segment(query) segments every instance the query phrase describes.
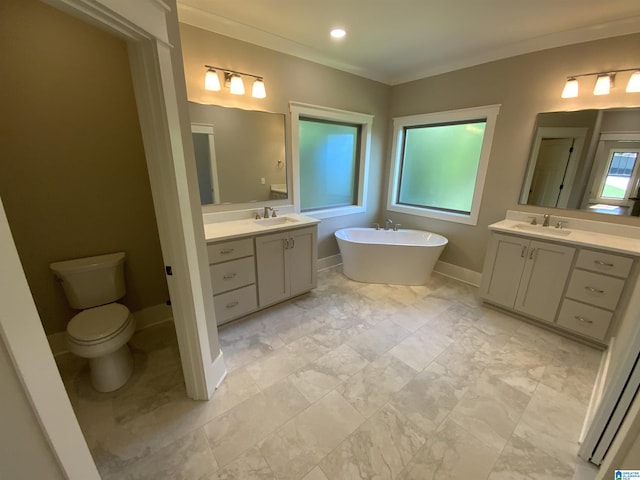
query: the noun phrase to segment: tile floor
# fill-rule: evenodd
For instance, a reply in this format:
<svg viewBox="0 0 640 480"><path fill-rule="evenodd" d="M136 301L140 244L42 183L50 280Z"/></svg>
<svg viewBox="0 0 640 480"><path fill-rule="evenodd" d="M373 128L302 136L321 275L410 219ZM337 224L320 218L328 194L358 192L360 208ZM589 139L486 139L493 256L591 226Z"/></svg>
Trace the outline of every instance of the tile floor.
<svg viewBox="0 0 640 480"><path fill-rule="evenodd" d="M579 434L602 353L485 307L478 301L476 288L436 275L428 285L416 287L366 284L349 281L337 267L320 272L315 291L220 329L220 341L229 374L210 402L195 402L186 398L173 324L167 323L138 332L131 341L136 363L134 376L122 390L102 395L89 388L86 362L71 356L59 357L59 364L71 401L103 479L271 479L286 480L397 479L567 479L586 480L594 477L595 469L576 458Z"/></svg>

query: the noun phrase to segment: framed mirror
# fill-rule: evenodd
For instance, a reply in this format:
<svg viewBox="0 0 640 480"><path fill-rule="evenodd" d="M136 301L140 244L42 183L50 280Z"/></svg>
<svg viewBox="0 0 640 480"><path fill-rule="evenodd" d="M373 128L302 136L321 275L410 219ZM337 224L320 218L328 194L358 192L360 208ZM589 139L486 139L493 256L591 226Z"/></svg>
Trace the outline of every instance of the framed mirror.
<svg viewBox="0 0 640 480"><path fill-rule="evenodd" d="M189 102L189 108L201 201L201 205L234 205L288 199L285 127L285 114L255 111Z"/></svg>
<svg viewBox="0 0 640 480"><path fill-rule="evenodd" d="M640 108L618 108L614 109L596 109L568 112L549 112L537 114L528 165L523 182L519 204L571 209L616 215L640 216Z"/></svg>

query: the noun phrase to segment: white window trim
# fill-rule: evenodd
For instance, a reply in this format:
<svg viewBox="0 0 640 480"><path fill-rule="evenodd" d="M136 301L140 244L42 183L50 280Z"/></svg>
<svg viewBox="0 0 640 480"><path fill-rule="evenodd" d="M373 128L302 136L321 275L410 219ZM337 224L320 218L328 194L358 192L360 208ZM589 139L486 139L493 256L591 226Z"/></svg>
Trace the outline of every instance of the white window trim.
<svg viewBox="0 0 640 480"><path fill-rule="evenodd" d="M497 116L501 105L497 104L488 106L400 117L393 118L393 138L389 187L388 191L387 210L395 212L471 225L477 225L479 213L489 160ZM404 127L440 123L470 120L480 118L486 119L485 133L481 150L471 210L469 214L458 213L398 204L396 199L400 178L400 174Z"/></svg>
<svg viewBox="0 0 640 480"><path fill-rule="evenodd" d="M300 180L299 133L299 121L300 117L356 124L361 126L359 167L358 176L358 193L356 205L305 211L305 215L319 219L323 219L366 212L368 177L373 115L342 110L296 102L289 102L291 117L291 127L292 133L291 138L293 189L293 200L295 212L301 212Z"/></svg>
<svg viewBox="0 0 640 480"><path fill-rule="evenodd" d="M602 192L605 186L608 177L608 173L612 159L614 153L621 152L638 152L638 149L616 148L610 148L604 164L604 168L601 173L600 178L596 192L597 194L595 200L599 203L630 207L633 206L633 202L628 199L633 194L638 182L638 177L640 170L640 158L637 158L623 199L619 199L602 196Z"/></svg>

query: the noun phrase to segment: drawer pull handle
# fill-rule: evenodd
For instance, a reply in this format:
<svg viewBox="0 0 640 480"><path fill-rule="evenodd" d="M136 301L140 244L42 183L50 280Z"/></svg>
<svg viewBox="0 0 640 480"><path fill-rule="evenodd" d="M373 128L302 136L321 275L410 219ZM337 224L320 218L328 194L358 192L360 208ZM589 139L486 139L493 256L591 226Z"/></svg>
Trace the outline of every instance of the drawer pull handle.
<svg viewBox="0 0 640 480"><path fill-rule="evenodd" d="M532 260L533 260L535 252L537 251L535 250L537 249L533 248L530 250L529 259Z"/></svg>
<svg viewBox="0 0 640 480"><path fill-rule="evenodd" d="M235 307L240 303L237 301L238 300L227 303L225 307L228 309L230 309Z"/></svg>
<svg viewBox="0 0 640 480"><path fill-rule="evenodd" d="M610 267L614 267L614 265L613 263L609 263L599 260L594 260L594 263L601 266Z"/></svg>
<svg viewBox="0 0 640 480"><path fill-rule="evenodd" d="M291 237L290 240L291 244L290 248L294 248L295 246L295 241L293 237Z"/></svg>
<svg viewBox="0 0 640 480"><path fill-rule="evenodd" d="M590 292L595 293L601 294L605 293L604 290L597 289L593 287L587 286L583 287Z"/></svg>
<svg viewBox="0 0 640 480"><path fill-rule="evenodd" d="M236 273L234 272L230 273L228 273L223 276L224 281L225 280L228 280L233 279L236 275Z"/></svg>
<svg viewBox="0 0 640 480"><path fill-rule="evenodd" d="M229 254L234 252L234 248L228 248L220 251L220 254Z"/></svg>
<svg viewBox="0 0 640 480"><path fill-rule="evenodd" d="M593 321L588 319L585 319L584 317L576 315L574 318L579 321L586 324L593 324Z"/></svg>
<svg viewBox="0 0 640 480"><path fill-rule="evenodd" d="M526 257L527 247L528 246L523 246L522 249L521 254L521 258L525 258Z"/></svg>

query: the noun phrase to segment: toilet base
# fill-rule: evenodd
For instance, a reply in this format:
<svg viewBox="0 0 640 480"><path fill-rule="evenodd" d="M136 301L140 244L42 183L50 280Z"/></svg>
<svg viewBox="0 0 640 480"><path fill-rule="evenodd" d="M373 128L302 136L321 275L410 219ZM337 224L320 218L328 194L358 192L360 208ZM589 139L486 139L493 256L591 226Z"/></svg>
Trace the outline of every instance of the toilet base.
<svg viewBox="0 0 640 480"><path fill-rule="evenodd" d="M133 358L126 342L122 347L109 354L89 359L90 381L94 389L100 392L110 392L118 389L126 383L133 373Z"/></svg>

